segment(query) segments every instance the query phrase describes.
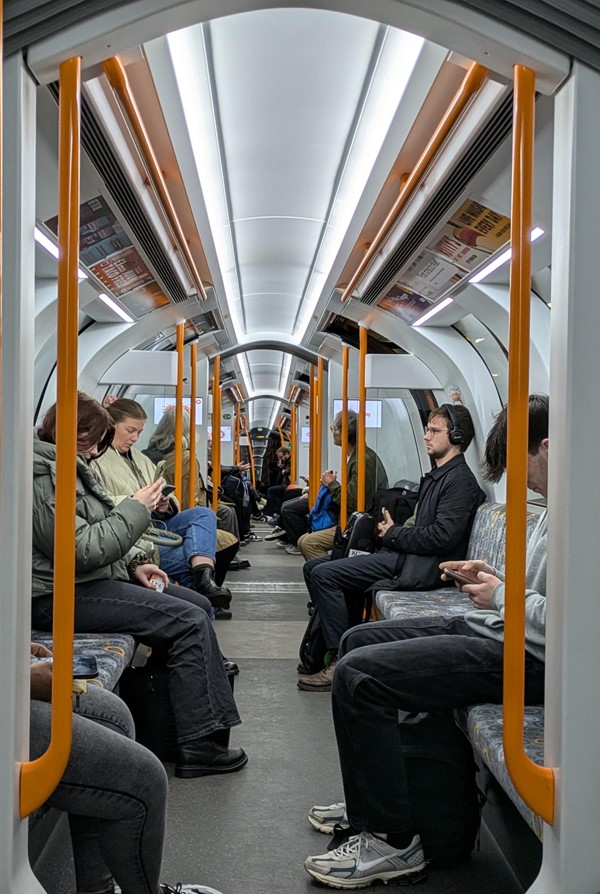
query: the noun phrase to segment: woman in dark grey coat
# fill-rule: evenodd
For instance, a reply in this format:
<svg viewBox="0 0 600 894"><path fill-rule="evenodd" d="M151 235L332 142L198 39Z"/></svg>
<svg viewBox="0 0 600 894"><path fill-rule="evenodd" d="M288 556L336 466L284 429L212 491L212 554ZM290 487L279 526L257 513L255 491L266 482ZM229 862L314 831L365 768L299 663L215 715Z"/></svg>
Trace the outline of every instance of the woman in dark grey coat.
<svg viewBox="0 0 600 894"><path fill-rule="evenodd" d="M192 777L237 771L247 764L247 756L241 748L228 748L229 729L240 721L209 614L210 604L206 598L191 590L169 584L168 577L135 546L150 523L150 515L160 499L162 481L154 482L115 505L87 465L106 448L112 439L112 424L106 411L92 397L78 394L78 438L75 552L76 556L75 625L76 632L126 632L165 656L169 677L169 690L176 723L179 757L175 771L179 777ZM56 449L55 445L56 407L52 407L45 417L34 446L32 624L40 630L52 629ZM152 578L158 578L166 585L163 593L155 591Z"/></svg>

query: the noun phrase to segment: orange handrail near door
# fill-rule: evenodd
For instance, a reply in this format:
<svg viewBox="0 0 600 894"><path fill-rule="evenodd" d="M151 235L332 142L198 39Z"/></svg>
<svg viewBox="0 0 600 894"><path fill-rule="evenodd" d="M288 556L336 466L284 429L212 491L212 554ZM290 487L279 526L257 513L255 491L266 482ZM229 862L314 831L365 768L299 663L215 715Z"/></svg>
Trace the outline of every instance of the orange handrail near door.
<svg viewBox="0 0 600 894"><path fill-rule="evenodd" d="M285 446L286 442L280 418L277 423L277 427L280 438L280 446L283 447Z"/></svg>
<svg viewBox="0 0 600 894"><path fill-rule="evenodd" d="M176 333L177 369L176 396L175 419L174 472L175 495L182 506L183 458L182 440L183 436L183 394L184 350L184 323L178 323Z"/></svg>
<svg viewBox="0 0 600 894"><path fill-rule="evenodd" d="M60 67L59 134L59 173L57 359L56 501L55 508L53 644L54 653L50 744L46 752L37 760L22 763L20 770L20 817L24 818L47 800L62 776L70 753L72 729L72 675L74 614L77 406L79 215L81 58L77 57L63 62Z"/></svg>
<svg viewBox="0 0 600 894"><path fill-rule="evenodd" d="M322 465L322 451L323 433L322 431L324 414L323 397L323 377L324 363L323 358L319 357L317 367L315 417L315 471L316 491L318 492L320 485L320 478L323 470Z"/></svg>
<svg viewBox="0 0 600 894"><path fill-rule="evenodd" d="M136 136L141 153L149 172L152 182L159 197L182 254L189 269L192 280L201 298L206 299L206 292L173 203L167 188L164 177L145 127L138 107L130 87L125 69L117 58L114 57L104 61L103 68L111 86L118 97Z"/></svg>
<svg viewBox="0 0 600 894"><path fill-rule="evenodd" d="M368 338L368 327L363 323L359 323L359 345L360 349L359 362L359 406L356 449L357 453L357 511L364 512L365 506L366 436L366 394L365 379Z"/></svg>
<svg viewBox="0 0 600 894"><path fill-rule="evenodd" d="M297 480L297 405L293 402L291 405L291 420L290 418L291 429L290 448L291 446L290 467L290 483L295 484Z"/></svg>
<svg viewBox="0 0 600 894"><path fill-rule="evenodd" d="M506 592L504 670L504 717L503 732L506 764L515 786L528 805L548 823L552 824L554 817L554 774L552 769L535 764L526 754L523 743L524 706L525 610L523 595L525 590L529 358L531 284L531 242L535 101L535 73L523 66L517 65L515 71L511 237L509 368L507 432L507 516L506 553L510 560L506 564Z"/></svg>
<svg viewBox="0 0 600 894"><path fill-rule="evenodd" d="M348 300L361 277L376 255L410 197L413 193L432 159L441 146L472 96L479 90L489 72L486 68L476 63L472 63L464 79L462 84L429 141L413 170L408 176L395 203L369 246L356 270L341 295L342 302Z"/></svg>
<svg viewBox="0 0 600 894"><path fill-rule="evenodd" d="M311 507L315 504L317 489L317 476L315 460L316 444L316 418L317 385L314 365L311 364L310 369L309 413L309 504Z"/></svg>
<svg viewBox="0 0 600 894"><path fill-rule="evenodd" d="M198 345L195 343L191 345L190 358L190 429L189 452L189 481L188 508L194 508L196 500L197 472L196 447L196 411L197 389L197 357Z"/></svg>
<svg viewBox="0 0 600 894"><path fill-rule="evenodd" d="M249 431L247 421L245 416L242 416L242 420L246 436L248 443L249 459L251 468L251 478L253 487L256 487L256 478L254 460L253 450Z"/></svg>
<svg viewBox="0 0 600 894"><path fill-rule="evenodd" d="M212 393L212 429L211 448L212 467L213 471L212 476L213 487L212 502L212 508L215 513L218 507L218 501L219 497L218 492L221 481L221 442L220 438L221 422L221 397L220 374L220 355L216 355L214 359Z"/></svg>
<svg viewBox="0 0 600 894"><path fill-rule="evenodd" d="M342 485L340 499L340 525L343 531L347 521L347 498L348 476L347 472L348 458L348 385L349 363L349 347L343 344L342 349L342 415L341 450L341 481Z"/></svg>
<svg viewBox="0 0 600 894"><path fill-rule="evenodd" d="M235 411L235 434L234 457L235 464L239 464L241 461L241 446L240 442L241 430L241 408L239 403L237 403Z"/></svg>

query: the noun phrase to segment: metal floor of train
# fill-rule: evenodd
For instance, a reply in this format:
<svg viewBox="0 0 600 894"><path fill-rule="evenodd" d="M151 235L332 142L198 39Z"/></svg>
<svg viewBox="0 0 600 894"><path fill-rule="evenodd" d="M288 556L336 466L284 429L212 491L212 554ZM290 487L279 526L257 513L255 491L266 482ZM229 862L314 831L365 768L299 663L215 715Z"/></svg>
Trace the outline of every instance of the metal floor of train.
<svg viewBox="0 0 600 894"><path fill-rule="evenodd" d="M250 758L246 769L228 776L186 780L174 778L172 765L167 767L170 779L169 805L162 880L172 884L197 882L214 887L225 894L302 894L327 890L311 880L302 866L306 855L325 852L329 838L313 830L306 819L307 809L314 803L327 804L343 798L331 717L329 693L307 693L297 689L298 645L307 622L307 596L302 574L303 558L290 556L271 542L250 543L239 555L250 560L252 568L229 574L227 582L233 592L233 620L215 622L223 654L239 663L240 673L235 682L235 693L243 724L232 731L232 744L244 746ZM414 888L428 894L517 894L523 890L483 825L479 849L468 864L445 871L430 872L427 879ZM47 887L49 894L74 894L72 877L59 887ZM261 535L267 532L260 526L254 530ZM371 890L388 890L375 885Z"/></svg>

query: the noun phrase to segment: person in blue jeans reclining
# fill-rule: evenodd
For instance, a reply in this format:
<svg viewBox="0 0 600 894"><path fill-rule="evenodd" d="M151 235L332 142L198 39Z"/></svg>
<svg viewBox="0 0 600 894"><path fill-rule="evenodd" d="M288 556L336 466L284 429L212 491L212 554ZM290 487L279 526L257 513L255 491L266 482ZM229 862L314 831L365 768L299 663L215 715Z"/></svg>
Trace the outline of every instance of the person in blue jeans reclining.
<svg viewBox="0 0 600 894"><path fill-rule="evenodd" d="M443 562L452 569L475 576L477 582L460 587L474 605L462 618L427 617L367 624L349 630L341 640L340 658L333 676L332 707L346 802L310 809L309 818L312 826L327 831L333 821L358 832L332 851L307 858L305 868L312 877L330 887L345 889L363 888L376 881L418 881L426 864L418 829L413 824L397 711L434 712L442 719L444 739L463 735L454 722L453 709L474 704L502 702L505 587L500 575L482 560ZM543 704L545 667L547 512L543 512L528 543L525 600L525 704ZM548 485L548 397L534 394L529 401L528 487L546 498ZM499 415L486 441L485 466L487 480L498 481L506 466L506 407Z"/></svg>

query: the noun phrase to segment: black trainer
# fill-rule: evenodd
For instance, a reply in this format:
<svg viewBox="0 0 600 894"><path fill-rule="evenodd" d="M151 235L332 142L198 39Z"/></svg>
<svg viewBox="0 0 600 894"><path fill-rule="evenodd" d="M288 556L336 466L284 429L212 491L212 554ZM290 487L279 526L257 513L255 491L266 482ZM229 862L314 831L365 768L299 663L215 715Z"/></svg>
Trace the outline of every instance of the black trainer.
<svg viewBox="0 0 600 894"><path fill-rule="evenodd" d="M242 748L228 748L213 741L209 738L203 737L179 746L179 755L175 770L175 775L180 778L191 778L235 772L243 768L248 763L248 757Z"/></svg>

